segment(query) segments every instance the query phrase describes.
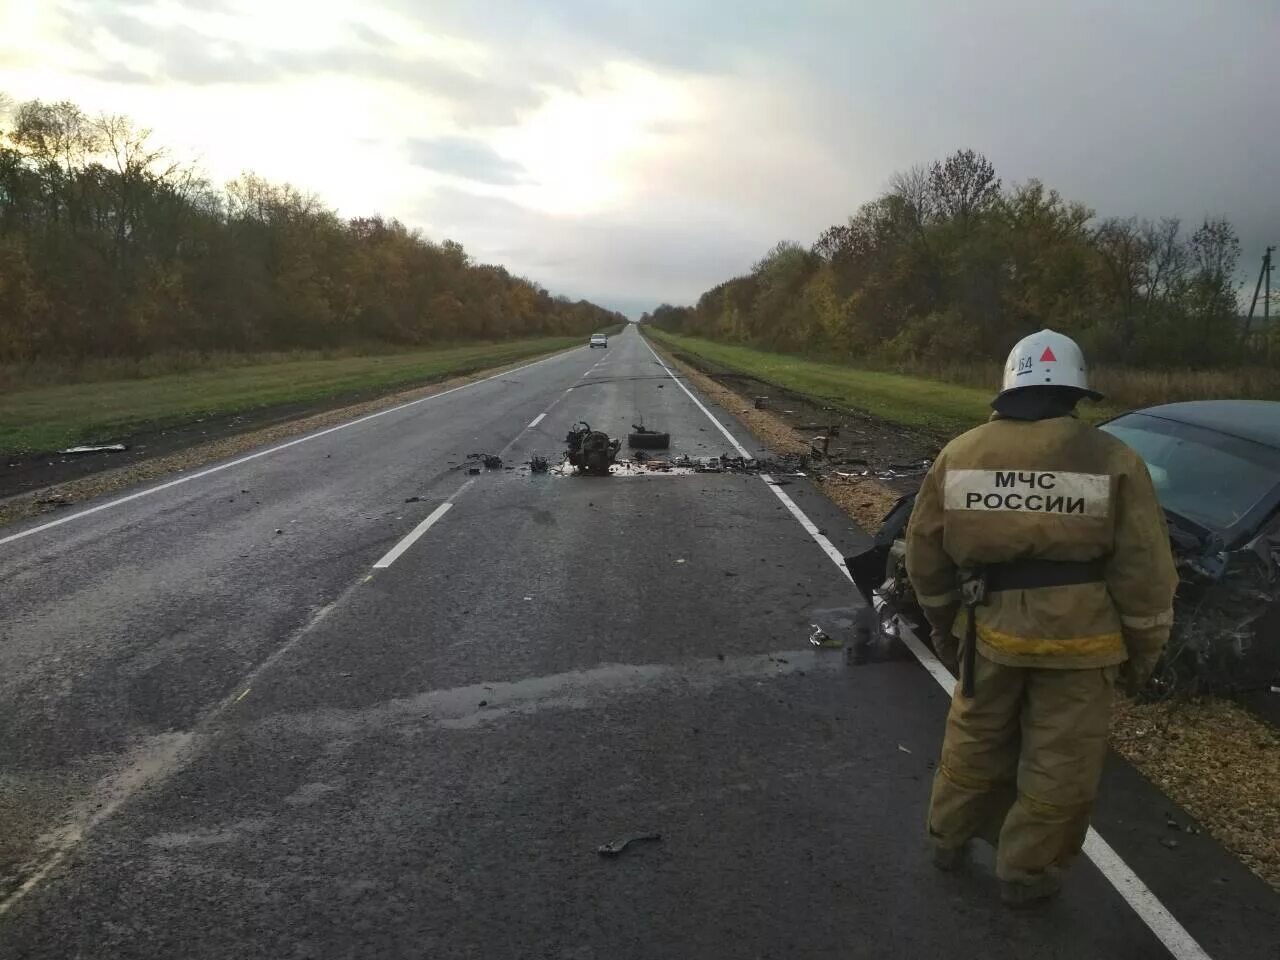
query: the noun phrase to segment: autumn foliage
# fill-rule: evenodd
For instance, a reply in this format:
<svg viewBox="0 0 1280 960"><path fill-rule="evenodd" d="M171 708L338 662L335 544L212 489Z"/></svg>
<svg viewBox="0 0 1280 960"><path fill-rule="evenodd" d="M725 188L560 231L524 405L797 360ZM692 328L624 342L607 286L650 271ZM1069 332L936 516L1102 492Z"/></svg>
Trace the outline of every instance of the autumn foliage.
<svg viewBox="0 0 1280 960"><path fill-rule="evenodd" d="M73 104L30 101L0 112L0 363L55 362L94 357L135 357L168 351L254 351L333 347L371 342L402 345L589 332L625 319L585 301L571 302L497 266L474 263L455 241L433 242L395 220L374 217L342 220L315 196L247 174L219 190L192 168L172 161L148 134L118 116L89 117Z"/></svg>
<svg viewBox="0 0 1280 960"><path fill-rule="evenodd" d="M1201 368L1263 362L1280 355L1241 323L1237 298L1240 246L1230 222L1210 218L1188 233L1177 220L1097 219L1093 211L1035 180L1006 188L986 157L964 149L939 162L895 175L887 192L828 229L810 247L780 242L747 274L712 287L691 307L659 306L648 319L671 331L813 355L920 368L1001 358L1019 337L1046 326L1079 338L1094 362L1156 368Z"/></svg>

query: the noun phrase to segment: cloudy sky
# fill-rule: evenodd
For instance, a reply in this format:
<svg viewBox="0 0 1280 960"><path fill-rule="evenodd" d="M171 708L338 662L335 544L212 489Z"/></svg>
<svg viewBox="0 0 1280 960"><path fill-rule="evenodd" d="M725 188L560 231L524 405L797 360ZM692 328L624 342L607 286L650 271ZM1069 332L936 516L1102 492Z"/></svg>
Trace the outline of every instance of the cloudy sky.
<svg viewBox="0 0 1280 960"><path fill-rule="evenodd" d="M1273 0L1148 0L1033 3L1022 0L876 0L633 0L0 0L0 90L16 98L71 99L88 110L127 113L221 182L246 169L317 192L346 216L381 211L572 296L584 296L635 314L661 301L688 302L710 285L746 269L779 238L807 242L878 193L894 171L969 146L988 154L1007 183L1035 176L1106 215L1229 215L1242 235L1246 265L1253 270L1265 242L1280 242L1280 5Z"/></svg>

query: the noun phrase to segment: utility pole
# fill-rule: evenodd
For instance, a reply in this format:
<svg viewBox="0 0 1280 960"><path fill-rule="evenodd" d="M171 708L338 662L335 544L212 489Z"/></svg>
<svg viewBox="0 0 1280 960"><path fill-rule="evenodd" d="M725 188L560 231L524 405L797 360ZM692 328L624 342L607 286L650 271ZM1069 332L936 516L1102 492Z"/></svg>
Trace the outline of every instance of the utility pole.
<svg viewBox="0 0 1280 960"><path fill-rule="evenodd" d="M1265 284L1265 290L1263 298L1263 316L1264 322L1263 332L1268 359L1271 355L1273 335L1270 326L1271 276L1272 264L1272 255L1277 247L1268 245L1265 250L1259 275L1252 300L1247 322L1246 330L1252 333L1252 321L1259 295Z"/></svg>
<svg viewBox="0 0 1280 960"><path fill-rule="evenodd" d="M1264 262L1263 269L1266 278L1265 283L1264 308L1264 327L1267 331L1268 338L1270 337L1269 314L1269 308L1271 296L1271 286L1272 254L1275 250L1275 246L1268 246L1264 255Z"/></svg>

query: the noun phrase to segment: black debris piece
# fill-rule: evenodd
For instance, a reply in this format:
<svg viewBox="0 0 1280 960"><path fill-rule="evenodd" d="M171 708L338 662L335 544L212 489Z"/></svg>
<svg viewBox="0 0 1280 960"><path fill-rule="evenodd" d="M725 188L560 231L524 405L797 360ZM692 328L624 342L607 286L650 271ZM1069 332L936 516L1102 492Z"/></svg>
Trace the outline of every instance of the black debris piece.
<svg viewBox="0 0 1280 960"><path fill-rule="evenodd" d="M405 504L412 503L421 502L424 498L415 495L405 499Z"/></svg>
<svg viewBox="0 0 1280 960"><path fill-rule="evenodd" d="M628 436L628 445L633 448L640 449L667 449L669 445L669 433L648 429L641 425L633 425L633 431Z"/></svg>
<svg viewBox="0 0 1280 960"><path fill-rule="evenodd" d="M530 469L532 473L546 473L549 469L549 463L547 458L533 454L529 462Z"/></svg>
<svg viewBox="0 0 1280 960"><path fill-rule="evenodd" d="M473 466L468 469L468 474L473 476L481 474L481 468L478 466Z"/></svg>
<svg viewBox="0 0 1280 960"><path fill-rule="evenodd" d="M658 833L648 833L630 837L612 840L598 847L598 852L601 856L610 857L620 856L627 848L634 844L646 842L661 842L662 836Z"/></svg>

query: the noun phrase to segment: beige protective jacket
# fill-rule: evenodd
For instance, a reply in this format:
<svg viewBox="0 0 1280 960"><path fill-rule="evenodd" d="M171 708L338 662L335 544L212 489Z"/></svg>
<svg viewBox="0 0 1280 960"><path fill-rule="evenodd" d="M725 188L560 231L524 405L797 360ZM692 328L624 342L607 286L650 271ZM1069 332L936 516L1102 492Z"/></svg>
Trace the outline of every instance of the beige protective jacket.
<svg viewBox="0 0 1280 960"><path fill-rule="evenodd" d="M919 492L907 532L906 564L913 588L932 625L944 635L964 636L967 614L961 610L958 586L964 571L1025 559L1092 561L1105 558L1105 582L994 592L977 611L978 652L992 661L1005 665L1072 669L1100 667L1131 659L1134 671L1145 677L1157 662L1172 626L1172 600L1178 581L1165 519L1145 464L1135 452L1111 435L1068 416L1036 421L997 418L951 441L938 457Z"/></svg>

